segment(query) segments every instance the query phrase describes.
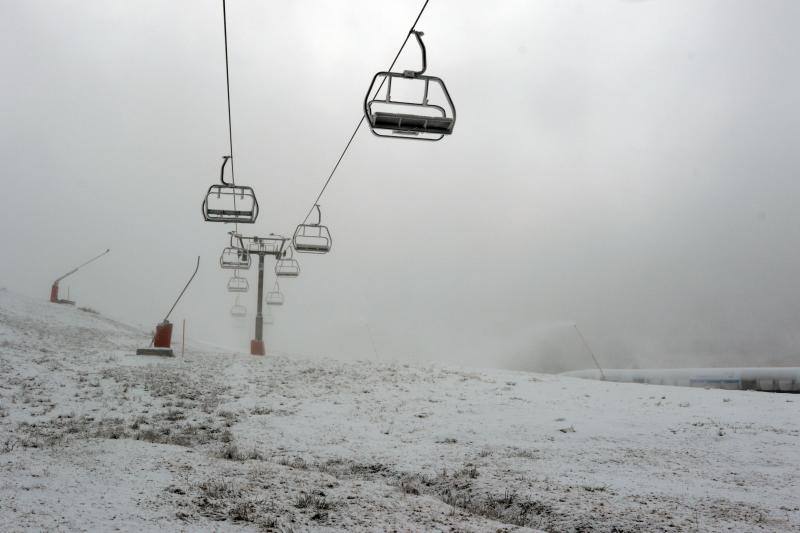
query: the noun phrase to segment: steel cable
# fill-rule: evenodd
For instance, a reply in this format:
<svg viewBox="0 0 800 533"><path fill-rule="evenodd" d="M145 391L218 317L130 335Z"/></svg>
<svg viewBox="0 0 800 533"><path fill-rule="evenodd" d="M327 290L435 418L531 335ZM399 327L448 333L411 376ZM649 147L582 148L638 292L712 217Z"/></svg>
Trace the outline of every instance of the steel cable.
<svg viewBox="0 0 800 533"><path fill-rule="evenodd" d="M327 188L354 139L365 119L363 112L349 139L320 191L303 220L302 224L305 224ZM396 54L387 71L392 71L401 53L408 41L430 0L426 0L418 13L402 44ZM374 94L378 94L386 81L384 77Z"/></svg>

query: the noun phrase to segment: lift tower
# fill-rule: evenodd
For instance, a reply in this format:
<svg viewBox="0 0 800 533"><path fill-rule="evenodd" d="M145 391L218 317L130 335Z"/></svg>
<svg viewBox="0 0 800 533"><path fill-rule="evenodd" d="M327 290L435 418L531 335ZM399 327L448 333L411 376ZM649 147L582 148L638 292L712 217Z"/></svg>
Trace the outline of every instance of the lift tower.
<svg viewBox="0 0 800 533"><path fill-rule="evenodd" d="M59 282L69 276L73 274L83 267L105 255L111 251L108 248L107 250L87 261L63 275L54 281L51 287L50 300L51 303L74 305L74 301L59 298Z"/></svg>
<svg viewBox="0 0 800 533"><path fill-rule="evenodd" d="M255 321L255 338L251 340L251 355L266 355L266 351L263 339L263 316L262 309L264 294L264 257L268 255L279 257L283 254L285 244L288 239L282 236L271 234L267 237L249 236L241 236L239 240L244 250L250 255L256 255L259 257L258 272L257 311Z"/></svg>

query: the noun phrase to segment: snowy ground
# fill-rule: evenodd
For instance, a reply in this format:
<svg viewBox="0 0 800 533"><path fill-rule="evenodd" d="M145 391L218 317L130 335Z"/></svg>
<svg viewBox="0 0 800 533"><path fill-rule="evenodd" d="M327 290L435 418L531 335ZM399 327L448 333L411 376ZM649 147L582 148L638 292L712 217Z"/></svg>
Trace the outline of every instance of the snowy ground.
<svg viewBox="0 0 800 533"><path fill-rule="evenodd" d="M314 361L188 351L186 357L166 360L129 355L148 340L145 333L90 313L0 291L0 522L2 530L279 530L521 531L530 528L551 531L800 531L800 396L606 383L516 372L362 362Z"/></svg>

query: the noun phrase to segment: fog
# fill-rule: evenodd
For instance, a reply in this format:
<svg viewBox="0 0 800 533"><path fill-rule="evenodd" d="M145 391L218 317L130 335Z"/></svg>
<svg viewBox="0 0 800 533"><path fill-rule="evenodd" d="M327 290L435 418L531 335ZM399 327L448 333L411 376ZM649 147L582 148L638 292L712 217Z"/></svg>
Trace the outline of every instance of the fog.
<svg viewBox="0 0 800 533"><path fill-rule="evenodd" d="M576 322L602 364L609 367L798 364L798 323L800 116L800 4L796 0L502 1L432 0L419 23L428 49L428 74L444 78L459 113L454 135L434 144L377 138L363 126L321 201L323 220L333 232L333 252L320 256L298 254L303 274L281 284L288 303L272 312L276 323L266 327L267 350L294 355L451 363L551 371L591 367L593 363L572 326ZM229 316L233 300L217 262L232 225L204 223L199 206L228 149L221 1L0 0L0 152L3 164L0 204L0 286L44 300L54 279L109 246L113 252L63 282L73 300L120 320L150 328L162 319L201 255L200 272L171 319L186 320L190 337L244 351L253 333L255 290L240 298L250 313L244 322ZM228 22L236 182L254 187L262 210L256 225L239 227L244 234L292 233L309 208L361 115L364 94L375 71L386 69L421 5L421 1L228 0ZM411 41L398 61L398 69L417 67L420 53ZM256 268L246 273L254 290Z"/></svg>

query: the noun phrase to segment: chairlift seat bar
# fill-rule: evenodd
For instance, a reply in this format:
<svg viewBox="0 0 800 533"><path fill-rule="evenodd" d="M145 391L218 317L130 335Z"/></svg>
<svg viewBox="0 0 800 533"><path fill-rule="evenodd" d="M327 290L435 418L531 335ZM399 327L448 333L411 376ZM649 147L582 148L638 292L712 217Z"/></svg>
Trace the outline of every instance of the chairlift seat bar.
<svg viewBox="0 0 800 533"><path fill-rule="evenodd" d="M251 217L253 212L252 210L236 210L214 209L208 209L207 212L209 215L232 216L242 216Z"/></svg>
<svg viewBox="0 0 800 533"><path fill-rule="evenodd" d="M429 116L384 112L375 112L370 115L370 122L374 128L422 133L441 134L448 135L452 133L454 125L454 119L447 117L433 117Z"/></svg>
<svg viewBox="0 0 800 533"><path fill-rule="evenodd" d="M321 243L317 244L313 243L302 243L295 241L294 246L295 250L299 252L311 251L314 252L318 251L321 252L326 252L330 250L330 245L327 243Z"/></svg>

